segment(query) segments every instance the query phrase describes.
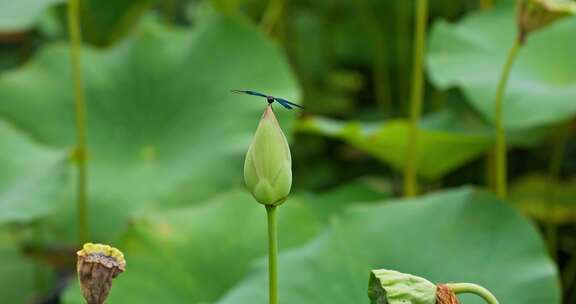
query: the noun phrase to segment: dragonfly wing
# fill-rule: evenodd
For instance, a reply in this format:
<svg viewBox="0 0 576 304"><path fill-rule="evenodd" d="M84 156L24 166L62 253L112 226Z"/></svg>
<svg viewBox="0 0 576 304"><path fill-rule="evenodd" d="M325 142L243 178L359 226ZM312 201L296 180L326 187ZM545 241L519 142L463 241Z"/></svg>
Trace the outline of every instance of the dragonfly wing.
<svg viewBox="0 0 576 304"><path fill-rule="evenodd" d="M284 99L280 98L275 98L276 100L284 106L286 107L287 105L291 107L290 108L296 107L301 108L303 109L304 107L300 105L296 104Z"/></svg>
<svg viewBox="0 0 576 304"><path fill-rule="evenodd" d="M247 90L232 90L232 92L238 93L242 93L250 95L262 97L266 98L268 96L266 95L255 91Z"/></svg>
<svg viewBox="0 0 576 304"><path fill-rule="evenodd" d="M287 109L293 109L293 108L290 104L290 103L285 100L281 99L276 99L278 98L274 99L281 105Z"/></svg>

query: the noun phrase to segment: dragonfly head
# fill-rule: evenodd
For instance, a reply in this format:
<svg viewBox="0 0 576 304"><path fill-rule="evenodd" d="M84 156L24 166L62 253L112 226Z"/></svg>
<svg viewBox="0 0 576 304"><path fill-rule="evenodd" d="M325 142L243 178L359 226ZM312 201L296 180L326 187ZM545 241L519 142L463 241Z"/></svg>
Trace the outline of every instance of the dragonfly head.
<svg viewBox="0 0 576 304"><path fill-rule="evenodd" d="M274 97L270 96L268 96L266 97L268 104L272 104L274 101Z"/></svg>

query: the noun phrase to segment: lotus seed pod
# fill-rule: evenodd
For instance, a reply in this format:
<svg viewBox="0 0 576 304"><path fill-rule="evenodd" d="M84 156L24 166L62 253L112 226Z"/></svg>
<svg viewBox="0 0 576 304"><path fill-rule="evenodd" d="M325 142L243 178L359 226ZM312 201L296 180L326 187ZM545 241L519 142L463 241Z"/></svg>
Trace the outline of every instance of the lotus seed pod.
<svg viewBox="0 0 576 304"><path fill-rule="evenodd" d="M85 243L82 250L77 252L77 271L83 296L88 304L103 304L109 294L112 284L112 280L125 270L126 262L121 251L108 245L101 244Z"/></svg>
<svg viewBox="0 0 576 304"><path fill-rule="evenodd" d="M576 3L557 0L520 0L518 6L518 16L519 40L523 43L528 35L532 32L541 29L563 17L576 15Z"/></svg>
<svg viewBox="0 0 576 304"><path fill-rule="evenodd" d="M245 159L244 172L244 178L247 187L258 202L265 205L279 205L285 201L290 191L292 182L291 155L287 140L273 112L271 105L268 105L263 113L252 142L249 148Z"/></svg>
<svg viewBox="0 0 576 304"><path fill-rule="evenodd" d="M371 271L368 289L368 295L371 304L436 304L436 291L437 287L434 284L423 278L408 274L401 273L393 270L380 269Z"/></svg>

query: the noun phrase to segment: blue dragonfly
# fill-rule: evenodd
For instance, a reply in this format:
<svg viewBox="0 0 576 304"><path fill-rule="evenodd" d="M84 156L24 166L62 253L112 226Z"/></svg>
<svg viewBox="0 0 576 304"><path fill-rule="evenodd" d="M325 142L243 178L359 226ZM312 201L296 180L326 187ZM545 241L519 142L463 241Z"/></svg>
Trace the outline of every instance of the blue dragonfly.
<svg viewBox="0 0 576 304"><path fill-rule="evenodd" d="M267 99L268 104L272 104L275 100L277 102L285 108L288 109L292 109L295 107L301 108L303 109L304 107L300 105L291 102L285 99L280 98L260 93L255 91L245 90L232 90L232 92L237 93L241 93L256 96L263 97Z"/></svg>

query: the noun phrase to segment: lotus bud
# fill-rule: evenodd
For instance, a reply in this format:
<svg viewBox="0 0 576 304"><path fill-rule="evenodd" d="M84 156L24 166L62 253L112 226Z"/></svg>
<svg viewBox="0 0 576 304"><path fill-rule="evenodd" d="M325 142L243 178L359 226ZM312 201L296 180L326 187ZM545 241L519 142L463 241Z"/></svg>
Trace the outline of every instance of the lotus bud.
<svg viewBox="0 0 576 304"><path fill-rule="evenodd" d="M292 182L291 155L287 140L281 129L272 109L271 105L268 105L263 113L252 142L249 148L245 159L244 172L244 178L247 187L258 202L265 205L279 205L285 201L290 191Z"/></svg>
<svg viewBox="0 0 576 304"><path fill-rule="evenodd" d="M368 295L371 304L402 304L406 303L423 304L436 304L436 285L423 278L408 274L398 272L392 270L380 269L371 271L368 289Z"/></svg>
<svg viewBox="0 0 576 304"><path fill-rule="evenodd" d="M99 244L85 243L82 250L77 252L77 271L82 291L84 298L88 304L103 304L109 294L112 284L112 279L116 278L121 272L125 271L126 262L121 251L108 245Z"/></svg>
<svg viewBox="0 0 576 304"><path fill-rule="evenodd" d="M518 8L518 17L519 39L523 44L526 39L527 35L534 31L541 29L563 17L576 15L576 3L567 1L553 0L520 0Z"/></svg>

